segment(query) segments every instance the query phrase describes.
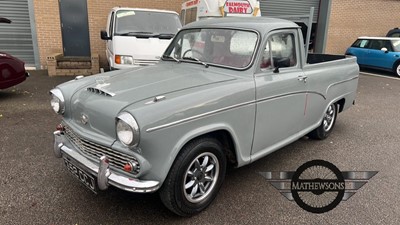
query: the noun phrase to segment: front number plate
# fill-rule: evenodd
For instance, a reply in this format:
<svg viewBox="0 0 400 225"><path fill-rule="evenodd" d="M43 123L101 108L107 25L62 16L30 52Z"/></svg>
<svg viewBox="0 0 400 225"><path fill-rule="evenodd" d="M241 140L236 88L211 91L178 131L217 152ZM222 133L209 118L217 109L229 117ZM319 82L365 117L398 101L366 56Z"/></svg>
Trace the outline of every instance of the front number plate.
<svg viewBox="0 0 400 225"><path fill-rule="evenodd" d="M80 181L88 188L92 191L97 194L98 187L97 185L96 178L93 176L89 174L75 165L68 159L64 157L64 162L66 167L70 173Z"/></svg>

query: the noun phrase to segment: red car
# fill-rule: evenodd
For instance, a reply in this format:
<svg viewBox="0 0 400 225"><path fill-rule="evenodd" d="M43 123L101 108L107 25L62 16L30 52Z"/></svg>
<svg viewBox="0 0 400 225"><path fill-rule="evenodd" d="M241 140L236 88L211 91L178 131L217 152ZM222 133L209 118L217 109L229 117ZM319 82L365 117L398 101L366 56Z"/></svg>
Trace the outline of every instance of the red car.
<svg viewBox="0 0 400 225"><path fill-rule="evenodd" d="M25 71L25 66L24 68L25 63L22 61L6 53L0 52L0 89L5 89L18 84L24 81L29 75L30 74ZM5 18L0 18L0 23L11 23L11 21Z"/></svg>

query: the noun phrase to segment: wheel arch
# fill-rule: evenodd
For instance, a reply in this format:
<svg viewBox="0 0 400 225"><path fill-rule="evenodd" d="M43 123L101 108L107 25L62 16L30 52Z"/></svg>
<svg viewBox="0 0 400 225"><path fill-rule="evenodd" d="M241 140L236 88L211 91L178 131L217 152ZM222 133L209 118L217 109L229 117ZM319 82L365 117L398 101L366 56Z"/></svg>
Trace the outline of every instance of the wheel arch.
<svg viewBox="0 0 400 225"><path fill-rule="evenodd" d="M229 166L237 167L240 163L238 162L242 161L241 157L243 157L238 146L238 140L237 136L232 128L225 124L214 124L203 127L199 127L187 133L178 141L174 147L175 151L173 154L173 159L171 163L168 167L167 175L184 147L191 143L194 140L206 137L210 137L214 138L220 142L222 146L224 152L227 158L227 162Z"/></svg>
<svg viewBox="0 0 400 225"><path fill-rule="evenodd" d="M221 130L217 130L198 136L191 140L191 141L199 138L208 137L214 138L220 142L221 143L223 152L224 152L227 159L227 162L231 165L236 167L238 162L237 157L235 144L232 136L230 132L229 132L225 129L219 129Z"/></svg>
<svg viewBox="0 0 400 225"><path fill-rule="evenodd" d="M340 113L344 110L345 102L345 98L342 98L338 100L333 103L336 103L338 107L338 113Z"/></svg>
<svg viewBox="0 0 400 225"><path fill-rule="evenodd" d="M396 70L398 65L399 67L400 63L400 59L396 60L393 64L393 69L392 67L393 72L397 75Z"/></svg>
<svg viewBox="0 0 400 225"><path fill-rule="evenodd" d="M345 102L345 97L343 96L338 98L337 98L330 101L325 107L321 114L320 119L319 119L317 124L321 124L323 120L324 116L324 114L328 108L331 104L335 104L337 108L337 113L339 113L343 111L344 110Z"/></svg>
<svg viewBox="0 0 400 225"><path fill-rule="evenodd" d="M228 163L234 166L238 166L237 147L237 142L234 137L233 132L230 128L221 126L215 126L214 128L208 129L201 132L194 132L183 138L184 139L178 147L179 151L175 155L175 160L184 147L194 140L206 137L214 138L221 143L224 152L227 158Z"/></svg>

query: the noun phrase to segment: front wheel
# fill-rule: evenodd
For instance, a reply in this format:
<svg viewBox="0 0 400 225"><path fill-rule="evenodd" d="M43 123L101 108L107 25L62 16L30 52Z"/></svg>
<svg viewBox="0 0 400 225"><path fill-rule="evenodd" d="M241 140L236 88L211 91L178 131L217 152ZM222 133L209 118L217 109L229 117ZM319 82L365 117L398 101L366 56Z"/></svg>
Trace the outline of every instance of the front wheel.
<svg viewBox="0 0 400 225"><path fill-rule="evenodd" d="M393 71L396 75L400 77L400 62L398 62L394 67Z"/></svg>
<svg viewBox="0 0 400 225"><path fill-rule="evenodd" d="M193 141L186 145L176 159L163 185L160 190L160 197L165 206L173 212L181 216L190 216L200 212L210 205L215 198L224 180L226 169L226 158L220 143L216 140L212 138L201 138Z"/></svg>
<svg viewBox="0 0 400 225"><path fill-rule="evenodd" d="M325 113L324 114L323 119L321 125L309 133L308 136L313 139L323 140L324 139L328 137L332 130L335 124L337 116L337 108L338 110L337 104L333 103L329 105Z"/></svg>

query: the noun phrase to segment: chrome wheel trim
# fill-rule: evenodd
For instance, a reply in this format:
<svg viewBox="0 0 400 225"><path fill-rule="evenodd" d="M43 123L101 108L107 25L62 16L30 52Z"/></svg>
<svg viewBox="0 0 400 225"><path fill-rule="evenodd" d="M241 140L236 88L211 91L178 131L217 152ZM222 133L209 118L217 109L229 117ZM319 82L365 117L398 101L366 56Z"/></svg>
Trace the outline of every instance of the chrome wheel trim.
<svg viewBox="0 0 400 225"><path fill-rule="evenodd" d="M217 182L220 170L219 162L217 158L214 154L209 152L205 152L197 156L190 164L184 175L183 188L184 195L187 200L192 203L197 203L203 200L209 196L213 190Z"/></svg>
<svg viewBox="0 0 400 225"><path fill-rule="evenodd" d="M334 104L330 104L326 112L325 113L323 120L323 128L325 132L328 132L332 127L335 119L336 113L335 114L336 108Z"/></svg>

